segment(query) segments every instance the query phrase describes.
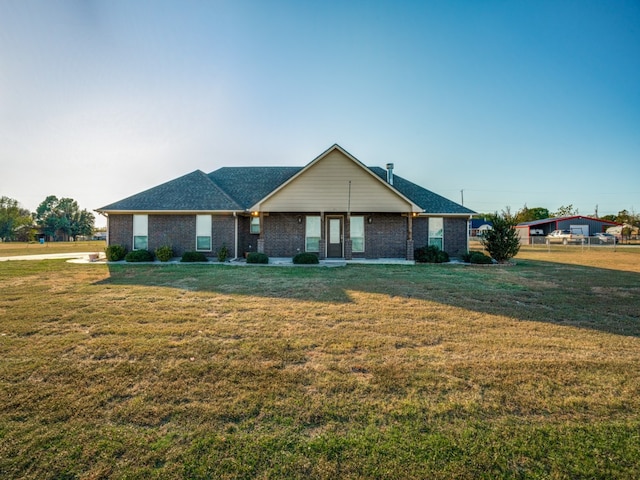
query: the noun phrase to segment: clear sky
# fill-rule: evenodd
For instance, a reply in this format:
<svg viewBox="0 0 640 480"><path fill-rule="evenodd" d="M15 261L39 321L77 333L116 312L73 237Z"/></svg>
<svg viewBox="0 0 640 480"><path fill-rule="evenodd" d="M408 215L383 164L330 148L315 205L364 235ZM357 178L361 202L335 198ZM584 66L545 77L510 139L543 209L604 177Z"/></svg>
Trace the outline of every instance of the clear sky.
<svg viewBox="0 0 640 480"><path fill-rule="evenodd" d="M571 203L583 214L614 214L623 209L640 211L640 2L631 0L393 1L232 0L228 1L42 0L0 0L0 196L10 196L32 211L48 195L73 198L90 211L197 169L209 172L223 166L304 165L336 142L365 164L379 167L393 161L396 173L450 199L482 213L535 206L555 210Z"/></svg>

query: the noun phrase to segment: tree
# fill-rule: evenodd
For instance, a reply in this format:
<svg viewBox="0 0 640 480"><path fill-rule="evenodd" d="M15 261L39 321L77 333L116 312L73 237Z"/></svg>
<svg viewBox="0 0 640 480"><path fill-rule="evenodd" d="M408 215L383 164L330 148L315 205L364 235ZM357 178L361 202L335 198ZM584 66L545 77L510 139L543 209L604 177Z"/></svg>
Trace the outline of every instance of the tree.
<svg viewBox="0 0 640 480"><path fill-rule="evenodd" d="M515 216L517 221L517 223L528 222L545 219L551 217L549 210L545 208L541 207L528 208L526 203L523 208L517 212Z"/></svg>
<svg viewBox="0 0 640 480"><path fill-rule="evenodd" d="M552 215L555 217L568 217L573 216L578 214L578 210L574 208L572 204L570 204L566 206L562 206Z"/></svg>
<svg viewBox="0 0 640 480"><path fill-rule="evenodd" d="M10 241L17 238L19 230L32 224L33 220L29 211L20 207L20 205L17 200L2 196L0 199L0 240L5 241Z"/></svg>
<svg viewBox="0 0 640 480"><path fill-rule="evenodd" d="M481 238L481 243L493 259L500 263L505 263L516 255L520 248L520 240L517 232L514 228L516 224L515 217L511 216L504 212L499 216L497 212L488 218L492 223L492 229L485 232Z"/></svg>
<svg viewBox="0 0 640 480"><path fill-rule="evenodd" d="M44 234L51 238L67 240L71 238L75 240L78 235L91 235L95 218L91 213L86 210L80 210L76 201L69 198L63 198L59 199L53 195L47 197L38 207L36 211L36 222L42 229Z"/></svg>

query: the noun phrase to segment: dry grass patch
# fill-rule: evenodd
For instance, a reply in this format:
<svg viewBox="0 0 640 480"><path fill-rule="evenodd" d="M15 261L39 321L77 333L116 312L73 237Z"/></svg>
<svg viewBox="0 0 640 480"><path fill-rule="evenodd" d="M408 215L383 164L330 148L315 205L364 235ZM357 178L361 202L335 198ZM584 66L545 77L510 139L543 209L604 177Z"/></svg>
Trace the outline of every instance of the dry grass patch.
<svg viewBox="0 0 640 480"><path fill-rule="evenodd" d="M7 478L276 478L631 478L640 475L638 433L640 426L640 326L638 322L638 274L614 269L610 258L606 269L521 259L513 268L480 269L457 266L352 266L345 268L244 268L186 265L75 265L62 262L14 262L0 266L0 386L0 472ZM628 292L611 301L606 288Z"/></svg>

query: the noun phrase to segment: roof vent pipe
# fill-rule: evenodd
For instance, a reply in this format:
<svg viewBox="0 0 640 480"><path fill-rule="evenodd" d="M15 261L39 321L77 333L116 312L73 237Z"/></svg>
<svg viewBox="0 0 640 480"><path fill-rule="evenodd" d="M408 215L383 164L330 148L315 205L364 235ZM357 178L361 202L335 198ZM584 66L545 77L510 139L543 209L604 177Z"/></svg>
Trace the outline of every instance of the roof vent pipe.
<svg viewBox="0 0 640 480"><path fill-rule="evenodd" d="M387 172L387 182L391 185L393 185L393 172L394 164L392 163L388 163L386 164Z"/></svg>

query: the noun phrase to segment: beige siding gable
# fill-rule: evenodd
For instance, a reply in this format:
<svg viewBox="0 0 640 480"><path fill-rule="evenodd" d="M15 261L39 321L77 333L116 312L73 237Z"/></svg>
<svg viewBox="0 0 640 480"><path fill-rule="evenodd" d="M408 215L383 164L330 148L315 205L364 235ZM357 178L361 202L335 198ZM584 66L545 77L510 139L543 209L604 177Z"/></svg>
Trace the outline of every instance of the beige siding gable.
<svg viewBox="0 0 640 480"><path fill-rule="evenodd" d="M365 167L338 148L334 148L313 162L287 184L259 204L254 208L267 212L307 212L311 211L338 212L401 212L418 211L416 206L370 172Z"/></svg>

